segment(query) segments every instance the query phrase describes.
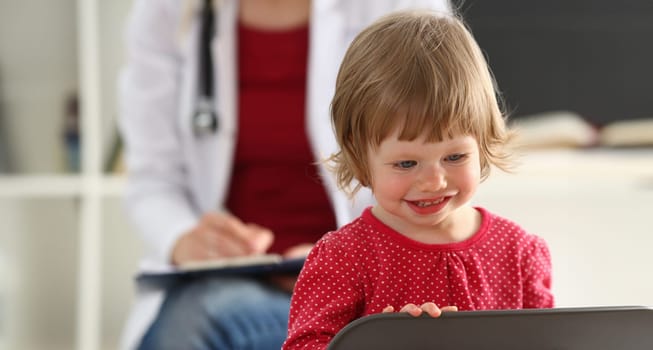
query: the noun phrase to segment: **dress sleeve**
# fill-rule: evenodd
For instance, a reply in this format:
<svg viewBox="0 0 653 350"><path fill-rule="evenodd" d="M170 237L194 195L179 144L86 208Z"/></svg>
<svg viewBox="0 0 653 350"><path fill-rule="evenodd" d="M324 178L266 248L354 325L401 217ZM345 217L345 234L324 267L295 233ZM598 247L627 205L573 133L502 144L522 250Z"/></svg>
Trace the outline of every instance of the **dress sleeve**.
<svg viewBox="0 0 653 350"><path fill-rule="evenodd" d="M533 235L533 239L529 247L525 252L525 256L522 261L523 291L523 308L550 308L554 307L554 298L551 289L552 278L551 277L552 273L551 256L546 242L542 239Z"/></svg>
<svg viewBox="0 0 653 350"><path fill-rule="evenodd" d="M363 304L363 295L357 266L353 261L352 257L330 233L318 242L307 258L294 290L290 308L288 337L283 347L284 350L297 349L325 349L336 333L357 317L362 312Z"/></svg>

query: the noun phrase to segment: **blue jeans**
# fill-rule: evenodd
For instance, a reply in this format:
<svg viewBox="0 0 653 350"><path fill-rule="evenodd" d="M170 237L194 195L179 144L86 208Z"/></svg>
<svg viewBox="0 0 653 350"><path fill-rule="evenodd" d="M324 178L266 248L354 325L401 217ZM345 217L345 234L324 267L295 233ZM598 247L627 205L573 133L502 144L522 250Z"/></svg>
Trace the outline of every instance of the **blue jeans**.
<svg viewBox="0 0 653 350"><path fill-rule="evenodd" d="M259 280L242 278L213 278L197 280L175 287L169 291L156 319L144 336L140 345L141 350L158 349L190 350L219 349L242 349L263 350L272 349L279 350L286 337L290 299L290 294Z"/></svg>

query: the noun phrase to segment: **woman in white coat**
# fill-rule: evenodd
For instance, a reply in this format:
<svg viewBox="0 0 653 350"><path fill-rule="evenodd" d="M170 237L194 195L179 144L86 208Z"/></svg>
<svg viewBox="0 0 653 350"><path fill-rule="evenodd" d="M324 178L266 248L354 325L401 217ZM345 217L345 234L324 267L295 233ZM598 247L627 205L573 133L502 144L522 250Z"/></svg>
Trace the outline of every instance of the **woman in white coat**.
<svg viewBox="0 0 653 350"><path fill-rule="evenodd" d="M155 269L190 261L254 254L270 251L292 256L306 254L316 238L357 216L371 201L371 194L363 192L353 202L336 189L334 180L321 165L313 165L336 150L328 115L337 71L347 45L358 31L386 12L411 6L449 11L448 0L214 0L136 0L130 15L127 33L128 60L120 82L121 115L120 125L125 144L128 173L127 209L146 245L142 269ZM122 340L122 348L163 349L279 349L285 337L291 286L243 278L200 280L168 290L148 290L139 285L137 301L128 320ZM213 65L206 66L206 56Z"/></svg>

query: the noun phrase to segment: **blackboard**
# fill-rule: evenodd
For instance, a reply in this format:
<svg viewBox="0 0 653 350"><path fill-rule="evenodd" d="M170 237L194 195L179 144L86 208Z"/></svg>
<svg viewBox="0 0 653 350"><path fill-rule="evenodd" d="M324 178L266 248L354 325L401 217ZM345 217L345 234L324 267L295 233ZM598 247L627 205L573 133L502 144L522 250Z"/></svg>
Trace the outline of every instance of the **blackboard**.
<svg viewBox="0 0 653 350"><path fill-rule="evenodd" d="M619 120L653 118L653 0L549 0L545 1L525 0L453 0L452 5L458 8L485 53L512 118L553 110L570 110L578 113L590 122L598 126Z"/></svg>

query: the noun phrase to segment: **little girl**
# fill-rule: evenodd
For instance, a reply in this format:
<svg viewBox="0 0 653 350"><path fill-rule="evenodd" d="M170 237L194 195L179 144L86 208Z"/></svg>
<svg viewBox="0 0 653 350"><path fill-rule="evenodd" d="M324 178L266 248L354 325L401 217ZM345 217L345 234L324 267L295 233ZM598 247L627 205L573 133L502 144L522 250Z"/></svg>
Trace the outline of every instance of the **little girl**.
<svg viewBox="0 0 653 350"><path fill-rule="evenodd" d="M544 241L511 221L469 204L480 182L488 176L491 165L507 170L511 163L507 146L511 137L498 103L492 77L480 49L460 18L423 11L394 13L379 20L360 33L351 44L342 62L332 103L332 119L340 149L330 159L340 187L352 195L363 186L371 188L377 202L354 221L324 236L311 251L297 282L291 302L288 338L283 349L324 349L337 332L352 321L363 316L381 312L404 311L416 316L424 312L436 317L444 310L462 310L548 308L553 306L550 254Z"/></svg>

